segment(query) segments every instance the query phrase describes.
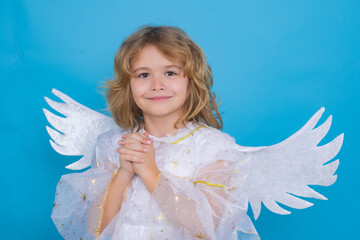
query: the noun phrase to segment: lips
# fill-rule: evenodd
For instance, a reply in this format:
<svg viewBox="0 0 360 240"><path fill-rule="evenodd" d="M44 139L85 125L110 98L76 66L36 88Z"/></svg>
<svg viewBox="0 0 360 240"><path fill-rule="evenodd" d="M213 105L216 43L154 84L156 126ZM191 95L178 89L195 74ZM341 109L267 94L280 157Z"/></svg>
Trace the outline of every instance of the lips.
<svg viewBox="0 0 360 240"><path fill-rule="evenodd" d="M156 101L161 101L166 100L172 97L170 96L171 97L165 96L155 96L157 97L148 98L149 100Z"/></svg>

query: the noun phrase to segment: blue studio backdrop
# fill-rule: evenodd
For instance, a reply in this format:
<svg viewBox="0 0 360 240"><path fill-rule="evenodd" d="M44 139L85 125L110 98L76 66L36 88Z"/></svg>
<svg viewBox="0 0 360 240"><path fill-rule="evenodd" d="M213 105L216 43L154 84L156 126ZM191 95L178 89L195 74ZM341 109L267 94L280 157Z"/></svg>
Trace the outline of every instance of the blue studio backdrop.
<svg viewBox="0 0 360 240"><path fill-rule="evenodd" d="M99 111L107 107L98 87L100 82L113 77L113 58L122 41L131 33L144 24L173 25L181 27L200 45L206 54L214 76L214 92L223 99L220 109L223 113L224 131L235 137L237 143L246 146L271 145L280 142L294 133L323 105L326 110L321 122L325 120L329 114L333 114L333 125L327 136L320 144L327 142L344 132L345 136L343 147L339 154L340 165L337 171L338 181L330 187L315 187L328 201L309 199L315 206L302 210L290 209L291 215L276 215L263 207L260 217L254 223L262 239L280 240L325 239L329 240L346 239L357 235L360 196L357 175L360 163L356 152L359 134L360 26L360 0L343 0L287 1L283 0L263 1L168 0L148 1L143 0L123 1L118 0L100 1L42 1L0 0L0 71L1 83L0 106L1 146L0 157L2 164L0 179L2 194L0 199L2 232L1 239L61 239L50 217L55 195L55 187L62 175L73 172L63 167L80 158L60 156L51 148L45 126L47 122L41 108L48 107L43 97L47 96L57 100L51 93L52 87L60 90L86 106Z"/></svg>

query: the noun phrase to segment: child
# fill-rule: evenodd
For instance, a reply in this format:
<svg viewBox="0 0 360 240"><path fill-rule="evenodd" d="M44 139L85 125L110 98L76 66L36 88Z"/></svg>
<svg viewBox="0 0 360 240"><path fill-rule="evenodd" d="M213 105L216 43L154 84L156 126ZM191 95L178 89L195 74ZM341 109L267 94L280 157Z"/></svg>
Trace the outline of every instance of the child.
<svg viewBox="0 0 360 240"><path fill-rule="evenodd" d="M342 134L325 148L315 147L330 127L330 120L325 122L322 126L312 131L322 112L323 108L298 132L281 144L265 148L248 148L237 145L233 137L221 132L222 122L212 90L212 75L203 52L182 30L176 27L161 26L157 27L146 26L139 29L124 41L116 55L114 63L115 79L107 82L107 101L116 125L107 118L91 111L58 91L53 92L66 102L62 105L46 99L49 104L68 118L66 123L45 111L47 117L52 125L65 135L60 136L48 127L48 132L55 141L52 145L58 152L68 155L86 155L68 168L81 169L88 166L87 162L91 159L91 168L84 172L63 175L58 185L52 214L52 218L58 230L65 239L238 239L237 230L241 239L260 239L247 214L248 202L252 205L255 217L259 216L261 201L271 210L281 214L290 213L275 204L275 200L293 208L304 208L312 205L287 193L323 199L325 198L306 186L310 184L329 185L335 181L333 174L337 167L338 161L322 165L335 156L341 147Z"/></svg>

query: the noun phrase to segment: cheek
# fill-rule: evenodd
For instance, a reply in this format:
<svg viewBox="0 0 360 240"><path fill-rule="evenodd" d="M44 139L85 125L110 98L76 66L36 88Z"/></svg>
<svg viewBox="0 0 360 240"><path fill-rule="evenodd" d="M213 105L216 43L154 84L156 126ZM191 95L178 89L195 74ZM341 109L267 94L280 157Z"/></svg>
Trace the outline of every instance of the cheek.
<svg viewBox="0 0 360 240"><path fill-rule="evenodd" d="M140 84L136 82L132 81L131 80L130 85L131 91L134 98L135 99L143 95L144 90L142 89L145 87Z"/></svg>
<svg viewBox="0 0 360 240"><path fill-rule="evenodd" d="M174 89L176 89L177 93L181 95L186 96L188 89L188 80L184 80L179 82L175 85L177 86L174 86Z"/></svg>

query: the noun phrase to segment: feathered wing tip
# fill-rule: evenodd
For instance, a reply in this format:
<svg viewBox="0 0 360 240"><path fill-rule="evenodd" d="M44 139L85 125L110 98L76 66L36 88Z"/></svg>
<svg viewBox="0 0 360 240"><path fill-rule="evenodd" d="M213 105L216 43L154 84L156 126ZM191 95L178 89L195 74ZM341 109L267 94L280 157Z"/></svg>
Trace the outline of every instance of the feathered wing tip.
<svg viewBox="0 0 360 240"><path fill-rule="evenodd" d="M289 137L283 141L279 143L273 145L268 147L281 147L282 145L287 143L291 141L295 138L304 133L305 132L311 131L316 125L320 119L323 114L326 108L322 107L306 122L306 123L303 127L299 128L301 129L299 130Z"/></svg>
<svg viewBox="0 0 360 240"><path fill-rule="evenodd" d="M65 125L66 119L58 116L54 114L48 110L44 108L43 107L43 111L46 117L46 118L51 125L58 131L62 133L64 133L65 129ZM54 133L53 135L55 135Z"/></svg>
<svg viewBox="0 0 360 240"><path fill-rule="evenodd" d="M250 199L250 203L254 216L255 220L257 220L260 214L261 210L261 201L257 200L259 199L256 200Z"/></svg>
<svg viewBox="0 0 360 240"><path fill-rule="evenodd" d="M68 104L73 103L78 103L75 101L71 98L65 94L61 92L54 88L52 89L52 93L58 97L66 103Z"/></svg>
<svg viewBox="0 0 360 240"><path fill-rule="evenodd" d="M325 107L321 107L310 119L304 126L304 128L306 128L313 129L318 122L322 116L325 110Z"/></svg>
<svg viewBox="0 0 360 240"><path fill-rule="evenodd" d="M86 155L79 160L73 163L66 166L65 168L73 170L81 170L90 166L91 164L92 159L87 155Z"/></svg>
<svg viewBox="0 0 360 240"><path fill-rule="evenodd" d="M308 130L312 130L316 125L319 121L323 114L325 110L325 108L323 107L321 107L307 122L299 131L294 134L301 134L303 131Z"/></svg>

